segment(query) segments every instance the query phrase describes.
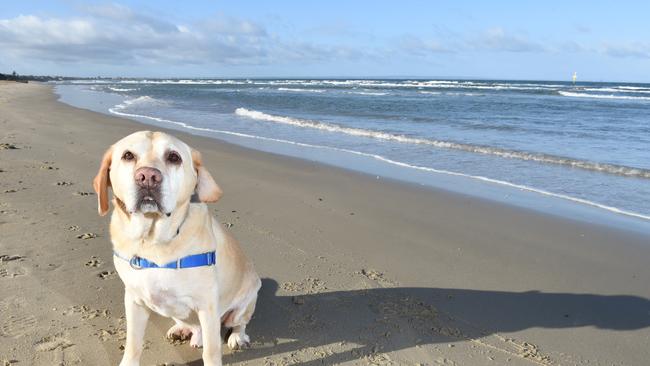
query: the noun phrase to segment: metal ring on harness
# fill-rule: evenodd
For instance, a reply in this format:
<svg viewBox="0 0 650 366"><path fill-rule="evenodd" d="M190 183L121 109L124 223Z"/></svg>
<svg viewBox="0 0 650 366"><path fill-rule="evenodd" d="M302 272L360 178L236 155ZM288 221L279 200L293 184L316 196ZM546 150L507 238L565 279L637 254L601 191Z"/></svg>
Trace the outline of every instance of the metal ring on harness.
<svg viewBox="0 0 650 366"><path fill-rule="evenodd" d="M139 270L143 268L140 264L140 260L141 258L137 256L133 256L129 261L130 266L134 269Z"/></svg>

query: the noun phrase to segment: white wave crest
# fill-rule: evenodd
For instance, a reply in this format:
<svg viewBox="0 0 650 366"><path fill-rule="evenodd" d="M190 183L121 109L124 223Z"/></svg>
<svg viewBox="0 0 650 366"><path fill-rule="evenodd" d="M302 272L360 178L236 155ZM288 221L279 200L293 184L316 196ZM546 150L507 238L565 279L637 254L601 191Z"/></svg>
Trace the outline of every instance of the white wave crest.
<svg viewBox="0 0 650 366"><path fill-rule="evenodd" d="M584 91L603 92L617 93L636 94L650 94L650 90L645 90L636 88L630 89L622 87L608 88L610 87L602 87L598 88L582 88L578 90Z"/></svg>
<svg viewBox="0 0 650 366"><path fill-rule="evenodd" d="M327 90L321 89L313 89L293 88L284 88L282 87L277 89L279 91L299 92L319 93L322 93L326 91Z"/></svg>
<svg viewBox="0 0 650 366"><path fill-rule="evenodd" d="M121 88L109 87L107 88L113 91L122 92L134 91L138 89L133 88Z"/></svg>
<svg viewBox="0 0 650 366"><path fill-rule="evenodd" d="M644 94L650 94L650 89L644 89L638 88L632 89L621 87L619 87L617 91L619 92L635 94L639 93Z"/></svg>
<svg viewBox="0 0 650 366"><path fill-rule="evenodd" d="M122 84L169 84L173 85L177 84L194 85L238 85L249 84L250 82L243 80L233 80L211 79L196 79L174 80L166 79L168 80L155 79L157 80L137 79L131 80L120 80L119 83Z"/></svg>
<svg viewBox="0 0 650 366"><path fill-rule="evenodd" d="M632 90L646 90L650 91L650 87L640 87L624 86L620 86L617 88L621 89Z"/></svg>
<svg viewBox="0 0 650 366"><path fill-rule="evenodd" d="M468 178L505 186L566 200L602 209L619 214L646 220L650 220L650 216L635 212L621 209L584 199L551 192L536 188L481 176L472 175L456 172L414 165L390 159L380 155L367 153L346 149L327 146L309 144L286 140L229 131L198 127L192 126L187 123L149 116L136 114L126 113L115 110L115 108L109 108L109 112L118 115L126 117L147 119L159 122L173 124L191 130L216 133L233 136L283 143L298 146L319 149L324 149L344 152L375 159L383 162L402 167L441 174Z"/></svg>
<svg viewBox="0 0 650 366"><path fill-rule="evenodd" d="M72 80L68 81L69 83L74 84L105 84L110 82L106 80L86 80L82 79L80 80Z"/></svg>
<svg viewBox="0 0 650 366"><path fill-rule="evenodd" d="M460 96L482 96L485 95L480 93L476 93L464 92L465 93L457 92L446 92L445 95Z"/></svg>
<svg viewBox="0 0 650 366"><path fill-rule="evenodd" d="M262 112L243 108L237 108L234 114L253 119L274 122L304 128L311 128L336 133L341 133L349 135L412 144L428 145L438 148L450 149L514 159L566 166L605 173L640 178L650 178L650 170L611 164L586 161L565 157L511 150L499 148L445 141L418 138L378 131L347 127L315 121L267 114Z"/></svg>
<svg viewBox="0 0 650 366"><path fill-rule="evenodd" d="M351 94L363 95L374 96L382 96L390 94L386 92L382 92L356 91L351 91L346 93Z"/></svg>
<svg viewBox="0 0 650 366"><path fill-rule="evenodd" d="M581 93L562 91L558 91L559 94L565 96L569 97L584 98L609 99L630 100L650 100L650 97L632 96L611 95L595 94L591 94Z"/></svg>
<svg viewBox="0 0 650 366"><path fill-rule="evenodd" d="M163 101L144 95L146 96L141 96L136 98L124 100L121 104L117 104L112 108L118 110L123 110L130 106L136 105L147 104L161 104L164 102Z"/></svg>

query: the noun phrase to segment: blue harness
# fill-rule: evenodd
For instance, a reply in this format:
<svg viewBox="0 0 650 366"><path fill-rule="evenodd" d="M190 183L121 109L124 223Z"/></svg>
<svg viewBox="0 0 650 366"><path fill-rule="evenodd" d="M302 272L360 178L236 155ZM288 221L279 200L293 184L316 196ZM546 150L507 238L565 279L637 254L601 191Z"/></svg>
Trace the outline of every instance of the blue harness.
<svg viewBox="0 0 650 366"><path fill-rule="evenodd" d="M159 265L149 260L135 255L129 259L114 251L114 256L115 256L128 262L133 269L161 268L168 269L180 269L216 265L216 252L214 251L204 253L186 256L163 265Z"/></svg>
<svg viewBox="0 0 650 366"><path fill-rule="evenodd" d="M130 258L125 257L114 251L114 256L129 262L130 266L134 269L162 268L167 269L180 269L216 265L216 251L214 251L198 254L186 256L163 265L159 265L154 262L138 256L136 255ZM190 199L190 203L200 202L197 194L193 194ZM177 229L176 235L178 235L183 224L187 218L187 214Z"/></svg>

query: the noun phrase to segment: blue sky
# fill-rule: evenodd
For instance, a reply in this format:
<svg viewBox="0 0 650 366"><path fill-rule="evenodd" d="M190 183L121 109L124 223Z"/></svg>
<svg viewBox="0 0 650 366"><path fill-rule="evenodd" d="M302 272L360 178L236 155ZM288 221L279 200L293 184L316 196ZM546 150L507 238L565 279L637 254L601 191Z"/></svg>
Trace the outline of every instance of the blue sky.
<svg viewBox="0 0 650 366"><path fill-rule="evenodd" d="M650 27L646 18L650 11L650 2L644 1L340 1L141 1L103 2L66 0L62 1L5 1L0 10L0 70L31 74L56 74L76 76L207 77L450 77L567 80L575 70L580 80L650 82Z"/></svg>

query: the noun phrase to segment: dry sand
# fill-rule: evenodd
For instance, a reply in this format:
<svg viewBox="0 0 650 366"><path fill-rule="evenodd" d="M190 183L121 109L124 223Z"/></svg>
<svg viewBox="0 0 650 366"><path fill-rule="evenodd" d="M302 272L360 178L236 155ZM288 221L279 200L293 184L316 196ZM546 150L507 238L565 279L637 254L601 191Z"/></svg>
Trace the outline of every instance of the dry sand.
<svg viewBox="0 0 650 366"><path fill-rule="evenodd" d="M238 237L264 279L256 314L248 328L253 348L224 355L225 364L272 365L369 364L388 365L650 365L650 266L650 237L558 218L460 195L401 184L304 161L257 152L210 139L174 132L177 136L202 151L208 167L226 193L223 199L210 207L220 221ZM90 184L104 149L123 135L149 127L130 121L78 109L57 102L48 85L1 83L0 92L0 361L7 365L117 365L124 337L123 286L113 270L107 220L96 215L96 200ZM200 351L164 340L164 333L172 321L154 316L147 331L143 365L176 364L200 365Z"/></svg>

